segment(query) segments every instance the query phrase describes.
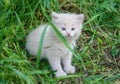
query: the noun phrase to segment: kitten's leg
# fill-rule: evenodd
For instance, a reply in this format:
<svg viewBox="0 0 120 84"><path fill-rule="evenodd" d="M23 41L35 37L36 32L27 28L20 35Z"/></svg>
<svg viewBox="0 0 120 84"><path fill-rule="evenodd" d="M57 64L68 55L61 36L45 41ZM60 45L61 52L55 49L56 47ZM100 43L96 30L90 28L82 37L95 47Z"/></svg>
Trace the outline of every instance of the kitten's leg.
<svg viewBox="0 0 120 84"><path fill-rule="evenodd" d="M68 73L74 73L75 71L75 67L71 65L72 57L72 53L69 52L66 56L62 57L62 62L64 69L65 72Z"/></svg>
<svg viewBox="0 0 120 84"><path fill-rule="evenodd" d="M59 56L55 56L51 55L53 56L47 56L49 62L51 66L54 71L57 70L55 73L55 75L56 77L68 75L63 71L61 64L61 58Z"/></svg>

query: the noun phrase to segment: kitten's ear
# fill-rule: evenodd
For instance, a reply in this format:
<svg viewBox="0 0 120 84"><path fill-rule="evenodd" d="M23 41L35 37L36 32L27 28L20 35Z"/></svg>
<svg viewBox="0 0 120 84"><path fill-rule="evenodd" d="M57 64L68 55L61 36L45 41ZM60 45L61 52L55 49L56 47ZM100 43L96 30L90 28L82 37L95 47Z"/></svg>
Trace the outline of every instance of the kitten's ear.
<svg viewBox="0 0 120 84"><path fill-rule="evenodd" d="M78 20L79 20L83 23L85 17L84 14L80 14L79 16L78 14Z"/></svg>
<svg viewBox="0 0 120 84"><path fill-rule="evenodd" d="M58 19L59 17L57 13L56 12L52 12L52 18L54 19Z"/></svg>

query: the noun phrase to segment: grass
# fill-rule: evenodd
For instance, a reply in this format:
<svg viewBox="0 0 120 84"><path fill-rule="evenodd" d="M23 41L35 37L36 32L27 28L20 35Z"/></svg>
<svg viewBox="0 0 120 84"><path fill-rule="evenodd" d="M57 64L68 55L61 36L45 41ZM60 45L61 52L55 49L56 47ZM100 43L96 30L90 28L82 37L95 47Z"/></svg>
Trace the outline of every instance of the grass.
<svg viewBox="0 0 120 84"><path fill-rule="evenodd" d="M0 48L0 84L40 84L38 83L47 84L82 84L119 84L120 82L120 1L118 0L63 0L34 0L36 1L28 0L1 0L0 3L0 43L1 41ZM84 13L85 15L85 20L82 34L80 38L77 42L77 46L75 50L75 55L73 59L73 65L75 65L77 69L76 73L75 74L60 78L55 78L53 74L55 72L52 72L50 66L46 60L39 61L39 65L38 64L33 56L30 56L25 49L25 39L26 35L40 24L47 22L51 23L50 19L50 15L51 11L62 12L80 13ZM64 44L66 42L65 41L57 31L55 32L58 33L59 38L63 39ZM36 66L39 66L39 68L40 69L36 69Z"/></svg>

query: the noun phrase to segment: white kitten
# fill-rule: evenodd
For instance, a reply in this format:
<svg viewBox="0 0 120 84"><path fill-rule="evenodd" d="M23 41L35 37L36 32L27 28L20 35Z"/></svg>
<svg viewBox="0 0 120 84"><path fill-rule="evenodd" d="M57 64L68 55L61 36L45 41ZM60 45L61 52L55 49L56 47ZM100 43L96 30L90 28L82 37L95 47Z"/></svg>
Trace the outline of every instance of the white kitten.
<svg viewBox="0 0 120 84"><path fill-rule="evenodd" d="M48 25L45 35L44 40L42 51L41 59L44 58L46 58L49 62L53 70L58 70L55 73L55 77L64 76L70 73L74 73L75 71L75 67L71 65L72 55L72 54L61 41L52 28L52 26ZM74 14L63 14L65 13L58 14L54 12L52 12L52 19L54 24L61 34L65 37L68 42L70 47L73 49L73 43L75 46L75 41L77 40L81 33L83 20L84 20L84 15L82 14L78 15ZM26 41L26 48L30 53L32 55L36 56L38 51L39 42L42 32L46 26L47 25L40 25L39 27L28 35ZM63 68L62 70L62 66L63 64Z"/></svg>

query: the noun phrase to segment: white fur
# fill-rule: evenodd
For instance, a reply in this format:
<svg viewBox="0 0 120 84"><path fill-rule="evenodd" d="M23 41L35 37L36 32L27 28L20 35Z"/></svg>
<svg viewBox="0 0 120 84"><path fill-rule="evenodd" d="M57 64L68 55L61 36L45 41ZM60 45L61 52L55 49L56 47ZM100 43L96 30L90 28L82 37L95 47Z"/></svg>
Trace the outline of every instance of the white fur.
<svg viewBox="0 0 120 84"><path fill-rule="evenodd" d="M75 71L75 67L71 65L72 55L72 54L61 41L59 38L60 37L57 37L56 33L55 33L50 25L48 25L45 35L44 41L43 45L41 58L46 58L49 62L53 70L56 70L55 75L56 77L63 76L64 76L70 73L74 73ZM77 40L81 33L83 20L84 19L84 15L82 14L78 15L74 14L58 14L54 12L52 14L52 19L54 24L60 32L66 39L68 42L70 47L73 49L73 43L75 46L75 41ZM30 53L32 55L36 56L37 54L39 43L39 42L42 32L47 25L46 23L45 25L41 25L27 36L26 41L26 48ZM75 28L74 32L73 30L72 32L71 28ZM62 30L63 27L67 29L66 30ZM63 64L63 69L62 67ZM69 32L69 36L68 34ZM61 64L62 62L62 66Z"/></svg>

